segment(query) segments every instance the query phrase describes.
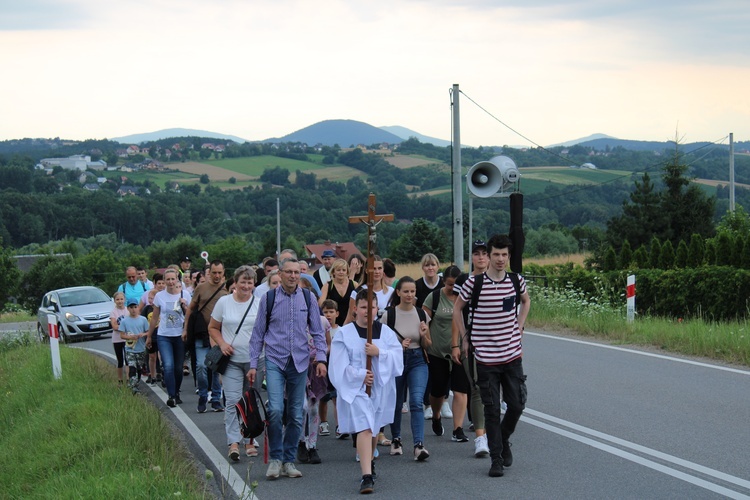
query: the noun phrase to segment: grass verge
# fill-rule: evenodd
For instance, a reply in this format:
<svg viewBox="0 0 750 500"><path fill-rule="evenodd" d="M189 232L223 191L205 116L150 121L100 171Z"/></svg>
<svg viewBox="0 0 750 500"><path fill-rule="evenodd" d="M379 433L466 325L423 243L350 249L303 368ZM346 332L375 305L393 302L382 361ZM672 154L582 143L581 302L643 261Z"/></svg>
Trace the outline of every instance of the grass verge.
<svg viewBox="0 0 750 500"><path fill-rule="evenodd" d="M49 347L41 346L30 335L0 341L0 392L4 397L0 412L0 448L4 452L0 464L0 490L4 498L115 498L130 497L163 498L168 497L203 498L205 486L191 457L154 406L144 397L134 396L126 389L118 389L111 364L84 351L60 346L63 374L61 381L53 378Z"/></svg>
<svg viewBox="0 0 750 500"><path fill-rule="evenodd" d="M670 352L703 357L746 366L750 366L750 321L716 322L699 319L671 319L652 317L637 317L633 323L627 323L625 307L613 308L602 301L584 297L581 293L571 289L563 290L546 289L529 284L529 292L532 302L528 322L529 326L549 330L569 329L580 335L606 339L616 343L653 346Z"/></svg>

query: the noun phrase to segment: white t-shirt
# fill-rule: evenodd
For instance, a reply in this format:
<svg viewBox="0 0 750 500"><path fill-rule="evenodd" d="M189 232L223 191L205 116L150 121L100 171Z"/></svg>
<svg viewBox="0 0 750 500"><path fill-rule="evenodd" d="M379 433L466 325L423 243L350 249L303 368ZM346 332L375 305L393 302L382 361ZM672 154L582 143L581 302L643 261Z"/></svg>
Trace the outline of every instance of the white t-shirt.
<svg viewBox="0 0 750 500"><path fill-rule="evenodd" d="M157 293L154 298L154 306L160 308L160 318L158 330L158 336L173 337L181 336L185 318L182 308L179 306L181 297L185 299L189 305L191 299L191 295L183 291L176 294L170 294L166 289Z"/></svg>
<svg viewBox="0 0 750 500"><path fill-rule="evenodd" d="M246 363L250 361L250 350L249 345L257 315L260 301L257 297L251 297L252 306L249 301L237 302L232 294L219 298L211 314L212 318L222 324L221 329L223 340L227 343L232 345L234 353L231 357L231 361L239 363ZM248 307L250 308L236 337L235 333Z"/></svg>
<svg viewBox="0 0 750 500"><path fill-rule="evenodd" d="M379 313L382 313L385 309L394 290L391 286L386 286L379 291L374 291L374 295L376 296L378 305ZM356 300L357 290L356 290L351 293L350 297L352 300ZM367 288L366 284L360 288L366 290Z"/></svg>

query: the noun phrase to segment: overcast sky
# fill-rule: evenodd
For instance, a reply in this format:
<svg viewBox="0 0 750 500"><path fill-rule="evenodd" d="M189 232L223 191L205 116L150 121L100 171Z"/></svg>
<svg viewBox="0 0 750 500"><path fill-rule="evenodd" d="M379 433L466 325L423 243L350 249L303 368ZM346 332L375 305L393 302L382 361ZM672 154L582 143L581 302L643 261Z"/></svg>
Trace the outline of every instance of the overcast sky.
<svg viewBox="0 0 750 500"><path fill-rule="evenodd" d="M498 122L496 118L537 144L546 145L602 132L623 139L668 140L678 134L685 142L720 140L734 131L736 141L750 140L750 7L746 0L429 0L290 1L286 0L0 0L0 140L28 137L108 138L175 127L203 129L255 140L281 136L325 119L353 119L377 126L400 125L429 136L451 139L450 89L453 83L461 86L461 141L468 145L518 145L530 143ZM467 96L495 117L478 108Z"/></svg>

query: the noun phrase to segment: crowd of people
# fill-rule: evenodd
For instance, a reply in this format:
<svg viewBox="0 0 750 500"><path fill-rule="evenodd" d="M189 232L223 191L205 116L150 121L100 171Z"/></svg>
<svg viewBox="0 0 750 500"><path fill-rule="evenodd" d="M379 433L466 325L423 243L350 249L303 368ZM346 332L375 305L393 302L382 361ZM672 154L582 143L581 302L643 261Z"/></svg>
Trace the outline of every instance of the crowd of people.
<svg viewBox="0 0 750 500"><path fill-rule="evenodd" d="M303 476L294 463L322 463L316 438L330 434L329 403L332 407L336 438L353 440L361 471L360 493L374 492L378 446L387 447L391 456L405 454L401 422L404 413L410 413L411 455L415 461L427 461L431 455L425 446L425 421L430 421L433 434L443 436L445 419L452 419L451 440L458 443L470 441L462 426L468 413L476 457L490 457L490 477L500 477L513 462L510 439L525 407L526 388L522 362L522 333L531 304L523 277L509 271L512 242L505 234L472 244L472 273L465 274L454 264L442 270L437 256L427 253L421 260L422 277L397 276L394 262L374 256L371 280L372 290L367 290L366 260L356 253L344 261L328 249L321 255L321 265L310 274L308 264L289 249L257 266L243 265L227 280L223 263L215 259L202 270L192 271L189 256L149 279L144 268L126 268L126 280L114 294L115 306L111 316L119 382L123 384L126 364L130 389L139 393L142 374L150 384L162 383L167 392L167 407L180 406L183 377L191 372L184 355L189 350L198 398L196 412L223 411L229 460L236 462L259 454L259 442L242 437L235 406L250 385L263 393L267 401L268 479ZM223 373L212 373L203 362L213 345L230 359Z"/></svg>

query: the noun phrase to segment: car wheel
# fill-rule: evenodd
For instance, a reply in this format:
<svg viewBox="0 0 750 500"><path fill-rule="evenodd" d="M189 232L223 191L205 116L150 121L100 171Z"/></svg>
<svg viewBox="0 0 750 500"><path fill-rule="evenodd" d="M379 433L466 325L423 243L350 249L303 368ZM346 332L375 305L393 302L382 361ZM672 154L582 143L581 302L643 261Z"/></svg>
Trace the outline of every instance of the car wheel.
<svg viewBox="0 0 750 500"><path fill-rule="evenodd" d="M58 323L59 339L60 343L66 344L70 342L70 340L64 329L63 325Z"/></svg>
<svg viewBox="0 0 750 500"><path fill-rule="evenodd" d="M49 342L49 338L46 334L40 323L37 323L37 333L39 342L44 344Z"/></svg>

